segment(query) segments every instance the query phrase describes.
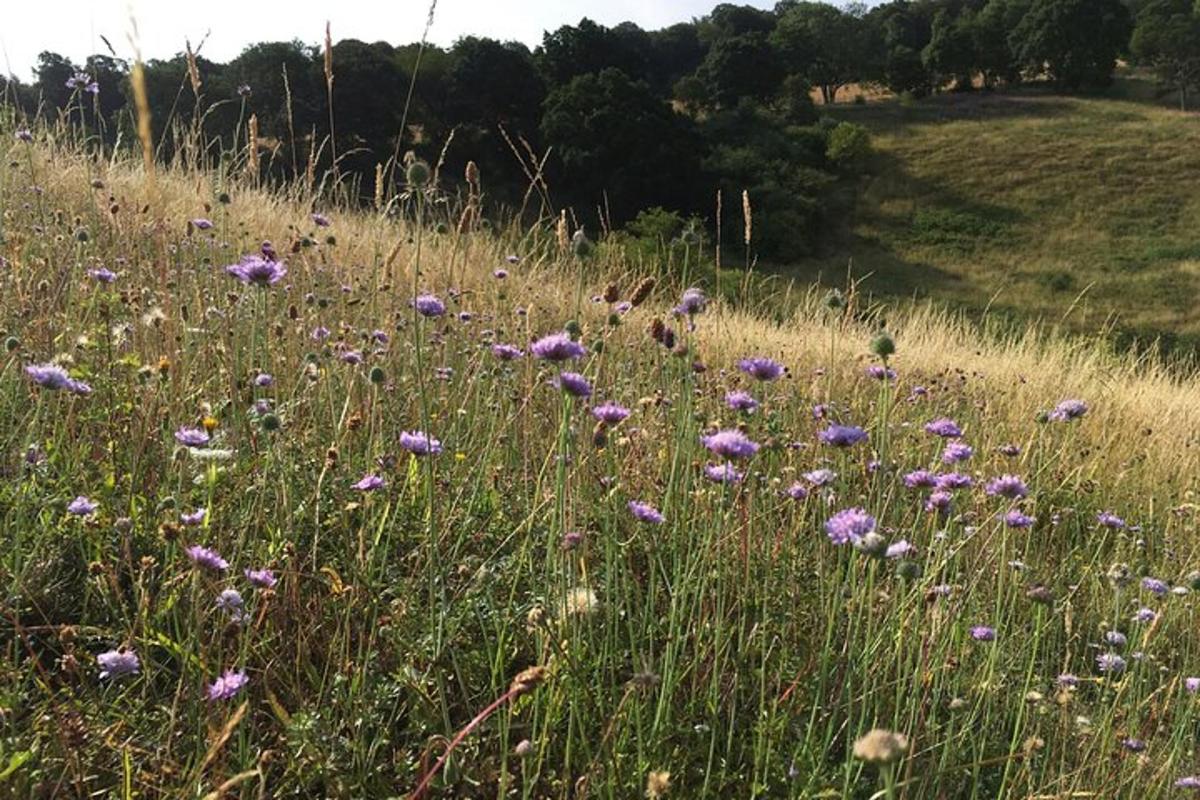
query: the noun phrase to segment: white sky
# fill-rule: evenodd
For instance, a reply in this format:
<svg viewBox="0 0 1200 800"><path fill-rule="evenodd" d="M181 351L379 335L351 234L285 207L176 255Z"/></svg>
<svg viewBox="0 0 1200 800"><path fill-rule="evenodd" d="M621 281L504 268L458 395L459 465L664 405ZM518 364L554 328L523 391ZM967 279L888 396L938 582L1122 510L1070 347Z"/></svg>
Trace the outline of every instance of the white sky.
<svg viewBox="0 0 1200 800"><path fill-rule="evenodd" d="M143 58L168 58L183 50L186 37L196 46L208 33L201 55L222 63L237 55L243 47L254 42L298 39L313 44L323 41L325 20L331 22L334 41L346 38L402 44L420 40L428 15L429 0L193 0L0 0L0 70L28 81L39 51L52 50L79 62L90 53L108 53L101 36L106 37L121 58L132 56L130 18L136 18ZM544 30L578 22L584 16L609 26L628 19L649 30L707 14L720 0L438 0L430 35L431 42L446 46L462 35L471 34L537 45ZM775 0L737 0L761 8L773 8Z"/></svg>

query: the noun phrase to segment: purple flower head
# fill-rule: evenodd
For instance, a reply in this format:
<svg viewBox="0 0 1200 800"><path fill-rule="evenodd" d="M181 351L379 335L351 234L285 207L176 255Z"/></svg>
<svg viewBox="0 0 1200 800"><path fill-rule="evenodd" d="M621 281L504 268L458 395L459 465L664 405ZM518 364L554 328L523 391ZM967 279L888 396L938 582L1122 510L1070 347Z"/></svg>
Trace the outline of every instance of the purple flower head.
<svg viewBox="0 0 1200 800"><path fill-rule="evenodd" d="M937 490L931 493L925 504L925 510L928 512L948 513L950 509L953 497L950 492L942 490Z"/></svg>
<svg viewBox="0 0 1200 800"><path fill-rule="evenodd" d="M344 363L353 366L362 364L364 360L364 357L362 352L358 350L347 350L338 355L338 359Z"/></svg>
<svg viewBox="0 0 1200 800"><path fill-rule="evenodd" d="M704 468L705 477L709 480L718 483L738 483L743 479L744 475L736 470L732 463L727 462L723 464L706 464Z"/></svg>
<svg viewBox="0 0 1200 800"><path fill-rule="evenodd" d="M1106 643L1115 648L1122 648L1126 646L1128 642L1127 636L1122 632L1115 630L1108 630L1105 634L1104 638Z"/></svg>
<svg viewBox="0 0 1200 800"><path fill-rule="evenodd" d="M877 520L861 508L850 508L838 512L825 522L825 530L830 541L837 545L841 545L858 542L865 536L875 530Z"/></svg>
<svg viewBox="0 0 1200 800"><path fill-rule="evenodd" d="M198 545L192 545L185 549L186 556L198 567L216 572L224 572L230 564L214 550Z"/></svg>
<svg viewBox="0 0 1200 800"><path fill-rule="evenodd" d="M210 441L210 435L202 428L185 426L178 429L174 434L176 441L185 446L196 448L206 446Z"/></svg>
<svg viewBox="0 0 1200 800"><path fill-rule="evenodd" d="M75 72L65 83L65 87L75 90L81 90L96 95L99 93L99 85L89 74L82 72Z"/></svg>
<svg viewBox="0 0 1200 800"><path fill-rule="evenodd" d="M962 442L952 441L946 445L941 457L942 462L946 464L953 464L960 463L969 459L974 453L974 449L970 446Z"/></svg>
<svg viewBox="0 0 1200 800"><path fill-rule="evenodd" d="M1197 694L1200 690L1200 677L1186 677L1184 682L1185 690L1191 694Z"/></svg>
<svg viewBox="0 0 1200 800"><path fill-rule="evenodd" d="M271 374L265 373L260 373L255 376L254 383L255 386L261 388L266 388L271 387L274 383L274 378Z"/></svg>
<svg viewBox="0 0 1200 800"><path fill-rule="evenodd" d="M83 495L77 497L68 504L67 511L71 514L79 516L87 516L91 514L98 508L98 504Z"/></svg>
<svg viewBox="0 0 1200 800"><path fill-rule="evenodd" d="M1097 520L1101 526L1113 529L1124 529L1127 523L1121 518L1109 511L1102 511L1097 516Z"/></svg>
<svg viewBox="0 0 1200 800"><path fill-rule="evenodd" d="M1184 776L1177 779L1173 785L1175 788L1190 789L1200 789L1200 776Z"/></svg>
<svg viewBox="0 0 1200 800"><path fill-rule="evenodd" d="M929 422L925 424L924 430L929 433L940 437L949 438L956 438L962 435L962 429L951 419L942 417Z"/></svg>
<svg viewBox="0 0 1200 800"><path fill-rule="evenodd" d="M893 381L897 379L897 374L895 370L891 368L879 365L870 365L864 370L868 377L882 381L886 380Z"/></svg>
<svg viewBox="0 0 1200 800"><path fill-rule="evenodd" d="M737 365L740 370L754 378L763 381L772 381L778 379L784 372L783 366L777 362L767 357L751 357L740 360Z"/></svg>
<svg viewBox="0 0 1200 800"><path fill-rule="evenodd" d="M598 420L608 425L614 425L619 423L628 417L631 413L630 409L612 402L593 407L591 411L592 415Z"/></svg>
<svg viewBox="0 0 1200 800"><path fill-rule="evenodd" d="M902 539L887 546L885 553L885 558L893 559L902 557L910 553L915 551L915 547L906 540Z"/></svg>
<svg viewBox="0 0 1200 800"><path fill-rule="evenodd" d="M331 224L331 220L327 215L315 212L310 215L311 220L317 227L329 227Z"/></svg>
<svg viewBox="0 0 1200 800"><path fill-rule="evenodd" d="M1121 740L1121 744L1123 748L1131 752L1141 752L1146 749L1146 745L1143 740L1131 737L1127 737Z"/></svg>
<svg viewBox="0 0 1200 800"><path fill-rule="evenodd" d="M707 297L700 289L692 287L683 292L680 303L674 310L676 314L683 316L694 316L704 311L707 303Z"/></svg>
<svg viewBox="0 0 1200 800"><path fill-rule="evenodd" d="M238 84L236 91L239 96L244 98L250 96L252 93L252 87L248 84Z"/></svg>
<svg viewBox="0 0 1200 800"><path fill-rule="evenodd" d="M1021 449L1017 444L1005 444L997 448L1000 453L1009 457L1014 457L1020 455Z"/></svg>
<svg viewBox="0 0 1200 800"><path fill-rule="evenodd" d="M385 485L385 480L380 476L370 472L357 482L352 485L352 489L365 492L377 490Z"/></svg>
<svg viewBox="0 0 1200 800"><path fill-rule="evenodd" d="M238 264L230 265L225 268L226 272L246 284L253 284L264 288L280 281L287 273L287 268L284 263L255 254L244 256Z"/></svg>
<svg viewBox="0 0 1200 800"><path fill-rule="evenodd" d="M1069 422L1081 418L1088 412L1089 408L1084 401L1076 399L1068 399L1060 402L1048 415L1048 420L1056 422Z"/></svg>
<svg viewBox="0 0 1200 800"><path fill-rule="evenodd" d="M1023 513L1018 509L1013 508L1004 515L1004 521L1007 526L1011 528L1029 528L1036 522L1036 518Z"/></svg>
<svg viewBox="0 0 1200 800"><path fill-rule="evenodd" d="M311 334L311 338L315 341L325 341L330 335L330 330L323 326L319 326L314 328Z"/></svg>
<svg viewBox="0 0 1200 800"><path fill-rule="evenodd" d="M121 648L107 651L97 655L96 660L101 669L99 675L101 679L115 678L140 673L140 661L135 651Z"/></svg>
<svg viewBox="0 0 1200 800"><path fill-rule="evenodd" d="M247 683L248 679L244 671L227 670L211 684L207 688L206 696L210 701L225 700L230 699L239 693Z"/></svg>
<svg viewBox="0 0 1200 800"><path fill-rule="evenodd" d="M1018 499L1027 496L1028 492L1027 486L1019 476L1008 474L1004 474L988 482L985 487L985 491L988 495L1004 497L1010 499Z"/></svg>
<svg viewBox="0 0 1200 800"><path fill-rule="evenodd" d="M1166 582L1159 579L1147 576L1141 580L1141 587L1145 590L1157 596L1165 596L1169 591L1169 587Z"/></svg>
<svg viewBox="0 0 1200 800"><path fill-rule="evenodd" d="M188 526L196 526L202 524L207 515L207 508L200 508L190 513L185 513L181 514L181 523Z"/></svg>
<svg viewBox="0 0 1200 800"><path fill-rule="evenodd" d="M983 642L991 642L995 640L996 636L996 632L994 628L980 625L971 627L969 633L972 639Z"/></svg>
<svg viewBox="0 0 1200 800"><path fill-rule="evenodd" d="M938 475L935 482L935 487L940 490L947 491L953 490L968 489L973 486L973 481L971 477L964 474L952 472Z"/></svg>
<svg viewBox="0 0 1200 800"><path fill-rule="evenodd" d="M220 610L236 614L242 611L244 607L244 600L242 596L236 589L230 588L226 588L219 593L216 602L216 608Z"/></svg>
<svg viewBox="0 0 1200 800"><path fill-rule="evenodd" d="M87 272L88 276L101 283L108 284L113 282L117 277L116 273L104 267L98 267L100 268L90 269Z"/></svg>
<svg viewBox="0 0 1200 800"><path fill-rule="evenodd" d="M536 357L548 361L559 362L581 358L587 353L585 347L572 339L567 333L562 332L548 335L534 342L530 349Z"/></svg>
<svg viewBox="0 0 1200 800"><path fill-rule="evenodd" d="M928 470L923 469L919 469L903 475L903 481L906 487L911 489L933 487L936 482L937 476Z"/></svg>
<svg viewBox="0 0 1200 800"><path fill-rule="evenodd" d="M702 436L701 440L705 447L715 454L727 459L739 459L752 457L758 450L760 445L750 440L742 431L734 429L717 431L716 433L706 436Z"/></svg>
<svg viewBox="0 0 1200 800"><path fill-rule="evenodd" d="M1136 622L1144 624L1152 622L1157 618L1157 613L1153 610L1147 607L1140 607L1131 618Z"/></svg>
<svg viewBox="0 0 1200 800"><path fill-rule="evenodd" d="M494 356L504 361L510 361L520 358L525 354L522 350L512 345L499 343L492 345L491 350Z"/></svg>
<svg viewBox="0 0 1200 800"><path fill-rule="evenodd" d="M213 223L209 220L205 218L197 218L190 221L192 226L199 230L204 231L210 230L214 227Z"/></svg>
<svg viewBox="0 0 1200 800"><path fill-rule="evenodd" d="M402 449L419 456L440 454L443 450L441 442L428 434L420 431L405 431L400 434L399 442Z"/></svg>
<svg viewBox="0 0 1200 800"><path fill-rule="evenodd" d="M589 397L592 393L592 387L585 377L579 373L564 371L555 379L554 383L566 393L571 396L583 398Z"/></svg>
<svg viewBox="0 0 1200 800"><path fill-rule="evenodd" d="M831 484L837 477L837 473L831 469L821 468L804 473L802 477L810 484L815 487L819 487Z"/></svg>
<svg viewBox="0 0 1200 800"><path fill-rule="evenodd" d="M808 497L809 493L808 488L798 481L793 483L784 491L792 500L802 500Z"/></svg>
<svg viewBox="0 0 1200 800"><path fill-rule="evenodd" d="M752 395L747 392L739 390L727 392L725 398L725 402L729 408L747 413L752 413L759 407L759 403Z"/></svg>
<svg viewBox="0 0 1200 800"><path fill-rule="evenodd" d="M849 447L866 439L868 434L862 429L856 426L848 426L836 424L832 424L818 433L818 438L822 443L836 447Z"/></svg>
<svg viewBox="0 0 1200 800"><path fill-rule="evenodd" d="M272 588L276 585L277 581L271 569L261 569L257 570L251 569L245 569L244 574L248 581L254 586L258 588Z"/></svg>
<svg viewBox="0 0 1200 800"><path fill-rule="evenodd" d="M493 271L493 277L498 280L502 280L506 279L509 275L508 271L502 268L499 268Z"/></svg>
<svg viewBox="0 0 1200 800"><path fill-rule="evenodd" d="M1103 673L1118 674L1124 671L1126 667L1126 663L1125 659L1114 653L1102 653L1096 656L1097 669Z"/></svg>
<svg viewBox="0 0 1200 800"><path fill-rule="evenodd" d="M26 127L22 127L15 132L15 138L22 142L29 143L33 141L33 133Z"/></svg>
<svg viewBox="0 0 1200 800"><path fill-rule="evenodd" d="M1078 677L1071 673L1062 673L1057 676L1056 682L1059 686L1066 687L1077 687L1080 681Z"/></svg>
<svg viewBox="0 0 1200 800"><path fill-rule="evenodd" d="M72 379L65 369L55 364L35 364L25 366L25 373L40 387L51 391L66 390L78 394L87 394L91 392L91 387L86 383Z"/></svg>
<svg viewBox="0 0 1200 800"><path fill-rule="evenodd" d="M411 304L419 314L427 318L434 318L442 316L446 310L444 303L438 298L431 294L421 294L412 300Z"/></svg>
<svg viewBox="0 0 1200 800"><path fill-rule="evenodd" d="M633 516L640 521L655 524L662 524L665 520L664 516L654 507L646 503L632 499L628 504L628 508Z"/></svg>

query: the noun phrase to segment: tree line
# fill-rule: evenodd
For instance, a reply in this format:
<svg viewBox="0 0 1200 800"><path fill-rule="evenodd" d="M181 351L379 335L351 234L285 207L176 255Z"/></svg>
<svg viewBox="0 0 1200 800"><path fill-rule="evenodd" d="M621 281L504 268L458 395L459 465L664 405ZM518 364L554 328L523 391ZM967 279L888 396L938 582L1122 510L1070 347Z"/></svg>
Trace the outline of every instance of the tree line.
<svg viewBox="0 0 1200 800"><path fill-rule="evenodd" d="M592 227L636 224L649 236L677 235L692 214L711 219L716 189L727 197L728 224L740 219L743 190L759 212L754 235L758 252L794 254L813 248L847 201L847 191L870 146L865 130L821 117L814 95L827 104L861 96L847 87L879 86L914 99L938 92L987 90L1032 81L1051 83L1062 91L1087 91L1110 83L1118 58L1154 67L1164 91L1178 91L1182 105L1200 80L1200 0L894 0L874 7L782 0L771 10L723 3L701 18L650 32L628 22L609 28L587 19L546 33L537 47L467 35L448 48L343 40L324 50L298 41L255 43L224 65L190 53L146 63L144 73L158 157L170 160L191 142L211 155L236 151L252 135L265 156L257 164L265 179L290 179L308 171L352 177L361 196L371 197L377 180L398 181L399 171L380 169L403 150L440 164L442 175L459 175L472 159L483 177L490 209L529 209L532 185L537 214L568 206ZM128 63L112 54L95 54L79 65L56 53L43 52L30 85L9 76L0 88L22 116L72 120L109 146L136 140Z"/></svg>

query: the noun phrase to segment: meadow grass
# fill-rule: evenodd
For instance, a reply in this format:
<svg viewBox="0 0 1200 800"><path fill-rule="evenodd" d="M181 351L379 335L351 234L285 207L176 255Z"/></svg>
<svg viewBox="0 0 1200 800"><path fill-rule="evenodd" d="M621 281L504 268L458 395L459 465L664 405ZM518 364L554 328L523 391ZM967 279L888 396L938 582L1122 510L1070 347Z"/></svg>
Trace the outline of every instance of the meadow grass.
<svg viewBox="0 0 1200 800"><path fill-rule="evenodd" d="M1133 88L1146 82L1129 76L1109 96L1066 97L1035 90L941 96L910 104L895 100L831 107L827 112L870 128L878 152L842 233L822 255L778 268L788 276L840 280L852 258L854 275L866 277L862 286L880 297L929 297L976 312L985 309L1021 322L1034 318L1086 333L1107 324L1128 336L1178 338L1193 346L1200 329L1195 303L1200 252L1193 233L1200 221L1200 204L1193 189L1200 177L1200 137L1194 115L1154 104Z"/></svg>
<svg viewBox="0 0 1200 800"><path fill-rule="evenodd" d="M601 240L585 257L551 226L461 231L447 197L416 180L386 213L351 212L294 187L257 190L235 175L165 168L149 181L138 158L94 156L41 130L27 143L4 129L1 418L3 451L0 641L0 794L13 797L1002 797L1165 796L1195 772L1200 650L1195 641L1197 380L1165 363L1115 354L1098 339L1065 339L1048 330L984 330L936 306L868 307L853 286L830 302L817 288L785 287L755 304L687 295L677 275L631 273L621 248ZM775 380L748 374L754 356L785 368ZM735 390L753 397L753 411L730 408Z"/></svg>

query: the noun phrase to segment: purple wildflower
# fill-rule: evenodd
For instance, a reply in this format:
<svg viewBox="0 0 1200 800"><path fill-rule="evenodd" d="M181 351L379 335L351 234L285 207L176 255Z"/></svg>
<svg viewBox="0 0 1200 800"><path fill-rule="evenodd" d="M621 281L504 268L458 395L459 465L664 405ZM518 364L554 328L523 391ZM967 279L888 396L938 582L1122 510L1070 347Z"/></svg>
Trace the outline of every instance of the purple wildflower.
<svg viewBox="0 0 1200 800"><path fill-rule="evenodd" d="M751 357L740 360L737 365L741 371L761 381L773 381L780 377L784 371L783 365L767 357Z"/></svg>
<svg viewBox="0 0 1200 800"><path fill-rule="evenodd" d="M952 419L946 418L940 418L929 422L924 426L924 430L929 433L940 437L949 438L956 438L962 435L962 430Z"/></svg>
<svg viewBox="0 0 1200 800"><path fill-rule="evenodd" d="M1010 457L1014 457L1020 455L1021 449L1017 444L1005 444L997 448L1001 454Z"/></svg>
<svg viewBox="0 0 1200 800"><path fill-rule="evenodd" d="M1077 687L1080 681L1078 677L1071 673L1062 673L1057 676L1056 681L1059 686L1066 687Z"/></svg>
<svg viewBox="0 0 1200 800"><path fill-rule="evenodd" d="M196 526L201 524L207 516L207 508L200 508L188 513L181 514L181 523L188 526Z"/></svg>
<svg viewBox="0 0 1200 800"><path fill-rule="evenodd" d="M1113 529L1124 529L1127 523L1121 518L1109 511L1102 511L1097 516L1097 520L1101 526Z"/></svg>
<svg viewBox="0 0 1200 800"><path fill-rule="evenodd" d="M1195 694L1200 691L1200 677L1186 677L1184 682L1185 690L1191 694Z"/></svg>
<svg viewBox="0 0 1200 800"><path fill-rule="evenodd" d="M728 392L725 396L725 402L729 408L747 413L752 413L758 408L759 403L749 392L738 390Z"/></svg>
<svg viewBox="0 0 1200 800"><path fill-rule="evenodd" d="M742 431L734 429L722 430L707 436L702 436L701 440L705 447L715 454L728 459L739 459L752 457L758 450L760 445L750 440Z"/></svg>
<svg viewBox="0 0 1200 800"><path fill-rule="evenodd" d="M1127 737L1121 740L1122 747L1127 750L1135 753L1144 751L1146 749L1146 745L1143 740L1132 737Z"/></svg>
<svg viewBox="0 0 1200 800"><path fill-rule="evenodd" d="M614 425L619 423L628 417L631 413L630 409L612 402L593 407L591 411L592 415L598 420L608 425Z"/></svg>
<svg viewBox="0 0 1200 800"><path fill-rule="evenodd" d="M870 365L863 370L871 378L882 381L886 380L893 381L897 378L897 374L895 370L891 368L879 365Z"/></svg>
<svg viewBox="0 0 1200 800"><path fill-rule="evenodd" d="M405 431L400 434L399 442L402 449L419 456L440 454L443 450L441 442L423 431Z"/></svg>
<svg viewBox="0 0 1200 800"><path fill-rule="evenodd" d="M87 270L88 276L101 283L108 284L113 282L117 277L116 273L104 267L101 267Z"/></svg>
<svg viewBox="0 0 1200 800"><path fill-rule="evenodd" d="M902 539L887 546L885 553L885 557L891 559L903 557L914 551L915 547L906 540Z"/></svg>
<svg viewBox="0 0 1200 800"><path fill-rule="evenodd" d="M943 463L950 464L960 463L969 459L974 454L974 450L971 446L961 442L954 441L947 444L942 454L941 459Z"/></svg>
<svg viewBox="0 0 1200 800"><path fill-rule="evenodd" d="M509 276L509 272L503 268L499 268L493 271L493 277L499 280L504 280Z"/></svg>
<svg viewBox="0 0 1200 800"><path fill-rule="evenodd" d="M662 524L665 520L664 516L654 507L646 503L632 499L628 504L628 508L633 516L640 521L655 524Z"/></svg>
<svg viewBox="0 0 1200 800"><path fill-rule="evenodd" d="M261 388L266 388L271 387L274 383L274 377L268 373L260 373L255 376L254 383L255 386Z"/></svg>
<svg viewBox="0 0 1200 800"><path fill-rule="evenodd" d="M364 360L364 357L362 352L358 350L347 350L338 355L338 359L342 362L349 365L354 366L362 364Z"/></svg>
<svg viewBox="0 0 1200 800"><path fill-rule="evenodd" d="M92 390L88 384L71 378L64 368L55 364L34 364L25 366L25 373L40 387L51 391L66 390L78 394L89 394Z"/></svg>
<svg viewBox="0 0 1200 800"><path fill-rule="evenodd" d="M1134 622L1143 623L1143 624L1153 622L1157 617L1157 613L1153 610L1147 607L1140 607L1135 613L1132 618Z"/></svg>
<svg viewBox="0 0 1200 800"><path fill-rule="evenodd" d="M1036 522L1036 518L1023 513L1018 509L1013 508L1004 515L1004 521L1007 526L1011 528L1029 528Z"/></svg>
<svg viewBox="0 0 1200 800"><path fill-rule="evenodd" d="M1175 788L1192 789L1200 789L1200 776L1183 776L1175 781L1173 785Z"/></svg>
<svg viewBox="0 0 1200 800"><path fill-rule="evenodd" d="M1148 591L1157 596L1165 596L1169 591L1169 587L1166 582L1159 579L1147 576L1141 580L1141 586L1144 590Z"/></svg>
<svg viewBox="0 0 1200 800"><path fill-rule="evenodd" d="M101 679L115 678L140 673L140 662L135 650L121 648L107 651L97 655L96 660L101 669L99 675Z"/></svg>
<svg viewBox="0 0 1200 800"><path fill-rule="evenodd" d="M287 273L287 268L284 263L255 254L244 256L238 264L230 265L225 268L226 272L246 284L253 284L264 288L281 280Z"/></svg>
<svg viewBox="0 0 1200 800"><path fill-rule="evenodd" d="M563 332L548 335L534 342L530 349L537 358L549 361L559 362L581 358L587 353L585 347L572 339L567 333Z"/></svg>
<svg viewBox="0 0 1200 800"><path fill-rule="evenodd" d="M706 464L704 468L704 473L706 478L711 481L719 483L738 483L743 479L744 475L736 470L732 463L728 462L722 464Z"/></svg>
<svg viewBox="0 0 1200 800"><path fill-rule="evenodd" d="M825 528L828 537L834 544L839 545L858 542L865 536L875 530L877 520L861 508L849 508L839 512L826 521Z"/></svg>
<svg viewBox="0 0 1200 800"><path fill-rule="evenodd" d="M973 481L971 477L960 473L952 472L938 475L935 482L936 488L943 491L965 489L970 489L973 485Z"/></svg>
<svg viewBox="0 0 1200 800"><path fill-rule="evenodd" d="M315 341L325 341L330 335L330 330L323 326L318 326L311 332L311 338Z"/></svg>
<svg viewBox="0 0 1200 800"><path fill-rule="evenodd" d="M592 393L592 387L585 377L579 373L564 371L554 381L556 385L569 395L576 397L584 398L589 397Z"/></svg>
<svg viewBox="0 0 1200 800"><path fill-rule="evenodd" d="M421 315L427 318L434 318L442 316L446 310L445 304L440 299L433 295L427 293L419 295L410 302L413 308Z"/></svg>
<svg viewBox="0 0 1200 800"><path fill-rule="evenodd" d="M674 309L676 314L689 316L694 316L704 311L707 303L707 297L700 289L693 287L684 291L682 295L680 304Z"/></svg>
<svg viewBox="0 0 1200 800"><path fill-rule="evenodd" d="M1126 663L1125 659L1114 653L1102 653L1096 656L1096 662L1098 670L1103 673L1118 674L1124 671L1126 667Z"/></svg>
<svg viewBox="0 0 1200 800"><path fill-rule="evenodd" d="M1127 636L1123 633L1117 630L1110 630L1105 633L1104 639L1106 643L1115 648L1122 648L1126 646L1128 642Z"/></svg>
<svg viewBox="0 0 1200 800"><path fill-rule="evenodd" d="M525 354L522 350L512 345L499 343L492 345L491 350L494 356L504 361L510 361L520 358Z"/></svg>
<svg viewBox="0 0 1200 800"><path fill-rule="evenodd" d="M1048 420L1056 422L1069 422L1081 418L1088 412L1089 408L1084 401L1076 399L1068 399L1060 402L1048 416Z"/></svg>
<svg viewBox="0 0 1200 800"><path fill-rule="evenodd" d="M214 226L212 222L205 218L197 218L191 220L191 225L197 229L203 231L211 230Z"/></svg>
<svg viewBox="0 0 1200 800"><path fill-rule="evenodd" d="M794 482L784 491L792 500L802 500L808 497L809 491L801 482Z"/></svg>
<svg viewBox="0 0 1200 800"><path fill-rule="evenodd" d="M216 572L224 572L230 564L214 550L198 545L192 545L185 549L186 555L196 566Z"/></svg>
<svg viewBox="0 0 1200 800"><path fill-rule="evenodd" d="M818 487L827 485L833 482L837 478L837 473L831 469L821 468L804 473L802 477L812 485Z"/></svg>
<svg viewBox="0 0 1200 800"><path fill-rule="evenodd" d="M1027 486L1019 476L1008 474L1004 474L988 482L985 487L985 491L988 495L1004 497L1010 499L1018 499L1027 496L1028 492Z"/></svg>
<svg viewBox="0 0 1200 800"><path fill-rule="evenodd" d="M216 608L220 610L234 614L235 616L240 615L244 607L244 600L242 596L236 589L230 588L226 588L219 593L216 602Z"/></svg>
<svg viewBox="0 0 1200 800"><path fill-rule="evenodd" d="M230 699L239 693L249 680L244 671L227 670L207 688L206 696L211 701Z"/></svg>
<svg viewBox="0 0 1200 800"><path fill-rule="evenodd" d="M938 477L928 470L923 469L919 469L903 475L903 481L906 487L911 489L916 488L929 487L933 487Z"/></svg>
<svg viewBox="0 0 1200 800"><path fill-rule="evenodd" d="M352 489L365 492L373 491L383 487L386 481L380 476L374 473L369 473L357 482L352 485Z"/></svg>
<svg viewBox="0 0 1200 800"><path fill-rule="evenodd" d="M862 429L856 426L848 426L836 424L832 424L818 433L818 439L824 443L836 447L849 447L866 439L868 434Z"/></svg>
<svg viewBox="0 0 1200 800"><path fill-rule="evenodd" d="M948 513L953 499L950 492L942 490L938 490L931 493L925 504L925 510L928 512Z"/></svg>
<svg viewBox="0 0 1200 800"><path fill-rule="evenodd" d="M257 570L251 569L245 569L244 574L248 581L254 586L258 588L272 588L276 585L277 581L271 569L261 569Z"/></svg>
<svg viewBox="0 0 1200 800"><path fill-rule="evenodd" d="M327 216L317 212L310 214L310 218L315 225L319 227L329 227L331 224L331 219Z"/></svg>
<svg viewBox="0 0 1200 800"><path fill-rule="evenodd" d="M29 143L33 141L33 133L26 127L22 127L15 132L15 138L22 142Z"/></svg>
<svg viewBox="0 0 1200 800"><path fill-rule="evenodd" d="M969 633L972 639L983 642L991 642L995 640L996 636L996 632L994 628L980 625L971 627Z"/></svg>
<svg viewBox="0 0 1200 800"><path fill-rule="evenodd" d="M67 511L71 514L79 516L87 516L93 513L98 507L98 503L92 501L85 496L79 495L67 505Z"/></svg>
<svg viewBox="0 0 1200 800"><path fill-rule="evenodd" d="M174 437L178 443L188 447L202 447L206 445L210 442L210 435L202 428L184 426L174 432Z"/></svg>

